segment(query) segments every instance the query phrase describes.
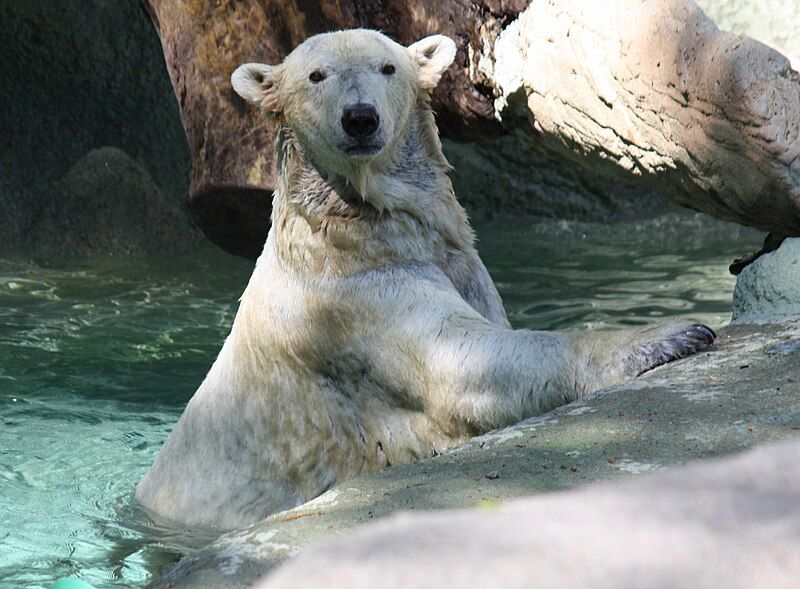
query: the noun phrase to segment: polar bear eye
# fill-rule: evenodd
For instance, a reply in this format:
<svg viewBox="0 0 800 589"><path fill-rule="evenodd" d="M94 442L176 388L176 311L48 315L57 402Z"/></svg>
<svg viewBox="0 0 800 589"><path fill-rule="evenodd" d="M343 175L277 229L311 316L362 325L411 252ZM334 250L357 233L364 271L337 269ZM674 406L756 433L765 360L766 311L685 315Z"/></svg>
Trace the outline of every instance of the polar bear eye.
<svg viewBox="0 0 800 589"><path fill-rule="evenodd" d="M318 70L314 70L309 76L309 80L313 83L318 83L324 80L326 76L325 75L322 71Z"/></svg>
<svg viewBox="0 0 800 589"><path fill-rule="evenodd" d="M383 66L382 71L381 69L382 74L389 76L395 73L395 66L391 64L387 64Z"/></svg>

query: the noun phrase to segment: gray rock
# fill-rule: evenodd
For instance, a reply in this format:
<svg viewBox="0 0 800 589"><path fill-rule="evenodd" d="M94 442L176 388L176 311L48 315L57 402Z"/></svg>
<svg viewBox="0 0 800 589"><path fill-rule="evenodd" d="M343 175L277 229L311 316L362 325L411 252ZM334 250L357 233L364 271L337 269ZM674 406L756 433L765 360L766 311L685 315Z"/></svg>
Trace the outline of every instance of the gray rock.
<svg viewBox="0 0 800 589"><path fill-rule="evenodd" d="M148 173L139 166L125 152L113 147L106 147L92 151L72 168L64 179L53 185L50 199L44 206L21 240L25 252L47 256L74 257L105 256L182 251L196 244L201 236L176 202L160 191Z"/></svg>
<svg viewBox="0 0 800 589"><path fill-rule="evenodd" d="M382 589L488 587L554 589L653 589L690 586L697 589L738 588L781 588L794 586L800 576L800 471L795 467L800 459L800 441L766 446L740 456L677 468L633 481L598 486L571 493L558 493L510 503L490 512L475 509L396 516L341 539L310 548L257 586L261 589L303 588L312 589L366 589L375 587L378 578Z"/></svg>
<svg viewBox="0 0 800 589"><path fill-rule="evenodd" d="M499 139L473 144L462 144L443 140L443 151L454 169L451 175L455 193L470 215L477 218L513 213L545 218L599 222L627 218L651 217L672 210L681 210L651 190L600 174L548 153L538 147L523 133L512 133Z"/></svg>
<svg viewBox="0 0 800 589"><path fill-rule="evenodd" d="M19 247L24 242L26 231L53 197L52 184L61 180L89 151L105 146L119 147L152 176L161 191L178 206L184 206L188 190L189 150L179 116L178 106L166 69L159 39L138 0L61 0L57 2L31 2L27 0L0 1L0 21L3 31L0 41L0 100L4 106L0 111L0 195L0 252ZM134 226L139 222L132 217L128 222Z"/></svg>
<svg viewBox="0 0 800 589"><path fill-rule="evenodd" d="M646 213L657 214L672 207L652 191L598 174L594 171L588 172L571 161L550 155L539 149L522 133L516 133L493 141L467 145L444 140L444 152L456 169L452 175L456 194L472 215L488 215L516 212L546 217L595 221ZM752 37L783 52L796 64L800 65L800 8L796 0L696 0L700 6L721 29Z"/></svg>
<svg viewBox="0 0 800 589"><path fill-rule="evenodd" d="M717 24L721 29L752 37L783 52L793 61L793 65L799 65L800 49L800 7L797 0L696 0L700 6Z"/></svg>
<svg viewBox="0 0 800 589"><path fill-rule="evenodd" d="M399 512L449 508L492 507L515 498L583 486L596 481L624 479L694 460L732 453L759 443L795 438L800 432L800 351L800 324L791 323L781 326L738 325L724 329L714 350L656 369L643 377L503 430L484 435L438 457L411 465L396 466L347 481L315 500L293 510L276 514L249 528L226 535L181 562L150 586L159 588L250 587L276 565L314 541L339 535L363 524ZM486 478L494 470L498 478Z"/></svg>
<svg viewBox="0 0 800 589"><path fill-rule="evenodd" d="M761 256L741 272L737 279L733 300L733 320L738 323L749 322L768 322L779 321L788 317L800 317L800 238L786 239L777 250Z"/></svg>

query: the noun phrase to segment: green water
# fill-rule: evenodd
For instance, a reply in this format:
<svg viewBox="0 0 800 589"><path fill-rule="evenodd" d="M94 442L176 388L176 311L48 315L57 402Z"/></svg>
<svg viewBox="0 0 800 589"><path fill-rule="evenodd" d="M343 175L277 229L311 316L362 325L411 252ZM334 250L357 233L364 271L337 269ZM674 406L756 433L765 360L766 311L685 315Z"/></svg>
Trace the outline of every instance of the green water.
<svg viewBox="0 0 800 589"><path fill-rule="evenodd" d="M129 501L130 490L149 464L216 355L234 317L235 303L249 276L250 264L208 247L180 257L138 258L46 265L23 259L0 259L0 587L46 587L58 577L74 575L101 587L138 587L190 548L209 539L190 532L160 529L150 525ZM497 222L478 226L479 248L516 326L543 329L602 329L650 322L685 314L718 326L728 320L734 280L726 270L731 259L758 246L759 234L689 215L605 226L553 222L534 225Z"/></svg>

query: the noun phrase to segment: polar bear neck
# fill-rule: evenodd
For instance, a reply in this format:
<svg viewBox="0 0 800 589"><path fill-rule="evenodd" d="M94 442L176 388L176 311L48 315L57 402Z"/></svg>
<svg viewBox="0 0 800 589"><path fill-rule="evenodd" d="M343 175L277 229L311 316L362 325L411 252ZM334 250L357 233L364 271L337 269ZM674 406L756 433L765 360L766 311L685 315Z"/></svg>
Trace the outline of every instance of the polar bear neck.
<svg viewBox="0 0 800 589"><path fill-rule="evenodd" d="M447 172L450 168L442 152L433 116L424 103L412 116L403 133L381 158L363 169L357 183L342 174L326 171L316 164L291 129L282 126L278 140L279 176L274 198L271 233L279 258L294 268L305 272L346 274L395 263L437 263L450 251L469 251L473 248L474 236L464 211L455 198Z"/></svg>

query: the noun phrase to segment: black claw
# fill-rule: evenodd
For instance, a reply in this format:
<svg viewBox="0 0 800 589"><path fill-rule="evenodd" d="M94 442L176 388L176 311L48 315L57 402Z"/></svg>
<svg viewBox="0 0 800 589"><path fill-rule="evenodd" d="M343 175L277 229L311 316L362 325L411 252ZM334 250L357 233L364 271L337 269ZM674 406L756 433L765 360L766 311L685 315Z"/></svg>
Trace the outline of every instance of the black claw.
<svg viewBox="0 0 800 589"><path fill-rule="evenodd" d="M707 349L712 345L716 337L716 333L708 326L698 323L692 325L683 332L679 332L665 340L640 347L626 359L627 373L641 374L660 365L689 356Z"/></svg>
<svg viewBox="0 0 800 589"><path fill-rule="evenodd" d="M717 335L714 330L707 326L702 324L694 324L690 330L691 334L699 337L703 342L711 344L716 339Z"/></svg>

